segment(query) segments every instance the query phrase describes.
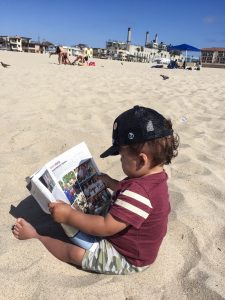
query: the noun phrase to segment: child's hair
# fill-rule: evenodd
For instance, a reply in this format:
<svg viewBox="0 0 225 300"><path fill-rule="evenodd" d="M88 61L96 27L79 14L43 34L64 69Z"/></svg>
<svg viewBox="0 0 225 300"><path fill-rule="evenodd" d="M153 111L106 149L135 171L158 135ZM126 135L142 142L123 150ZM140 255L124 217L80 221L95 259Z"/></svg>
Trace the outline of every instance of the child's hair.
<svg viewBox="0 0 225 300"><path fill-rule="evenodd" d="M127 147L131 154L137 155L143 152L150 158L151 162L151 168L152 168L158 165L167 165L171 163L172 158L176 157L178 154L179 141L179 137L178 134L174 133L173 134L168 136L149 140L144 143L138 144L128 145ZM165 127L172 130L172 123L170 119L166 119L168 120L165 120Z"/></svg>

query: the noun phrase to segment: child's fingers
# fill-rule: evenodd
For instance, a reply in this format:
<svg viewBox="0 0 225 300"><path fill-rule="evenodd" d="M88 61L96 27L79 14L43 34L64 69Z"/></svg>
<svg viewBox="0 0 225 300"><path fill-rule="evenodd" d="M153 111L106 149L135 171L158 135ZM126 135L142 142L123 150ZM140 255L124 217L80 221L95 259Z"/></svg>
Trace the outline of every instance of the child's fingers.
<svg viewBox="0 0 225 300"><path fill-rule="evenodd" d="M108 175L104 173L101 173L97 175L98 180L99 179L102 179L106 177Z"/></svg>
<svg viewBox="0 0 225 300"><path fill-rule="evenodd" d="M66 203L64 201L60 200L56 200L56 203Z"/></svg>
<svg viewBox="0 0 225 300"><path fill-rule="evenodd" d="M53 210L55 206L55 203L50 203L48 205L49 211L52 215L53 211Z"/></svg>
<svg viewBox="0 0 225 300"><path fill-rule="evenodd" d="M48 205L49 211L53 210L53 209L55 205L54 203L49 203Z"/></svg>

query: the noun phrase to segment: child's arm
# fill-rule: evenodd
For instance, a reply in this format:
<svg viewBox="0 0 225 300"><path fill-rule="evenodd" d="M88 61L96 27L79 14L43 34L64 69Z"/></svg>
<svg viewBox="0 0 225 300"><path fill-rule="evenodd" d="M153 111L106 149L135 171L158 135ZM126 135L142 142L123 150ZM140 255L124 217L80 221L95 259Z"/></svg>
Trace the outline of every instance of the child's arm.
<svg viewBox="0 0 225 300"><path fill-rule="evenodd" d="M111 236L121 231L126 228L129 224L124 223L115 218L114 219L112 215L108 214L105 217L94 215L85 214L75 209L71 208L71 206L67 204L63 203L49 203L49 209L54 220L59 223L63 223L69 225L78 229L85 233L96 236Z"/></svg>
<svg viewBox="0 0 225 300"><path fill-rule="evenodd" d="M107 187L113 191L116 191L118 189L118 185L119 181L112 178L106 174L102 173L99 176L98 174L98 178L102 180L106 186Z"/></svg>

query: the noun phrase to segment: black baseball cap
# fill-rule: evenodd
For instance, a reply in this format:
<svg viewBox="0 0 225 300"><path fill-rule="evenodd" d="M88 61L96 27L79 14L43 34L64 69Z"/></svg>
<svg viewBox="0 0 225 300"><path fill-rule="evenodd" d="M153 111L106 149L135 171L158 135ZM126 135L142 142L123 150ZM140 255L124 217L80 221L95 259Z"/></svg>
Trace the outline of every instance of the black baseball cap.
<svg viewBox="0 0 225 300"><path fill-rule="evenodd" d="M120 146L142 143L154 139L168 136L172 134L173 130L166 127L166 119L160 114L156 111L149 108L136 105L131 109L128 110L119 115L115 120L113 125L112 140L112 146L100 155L101 159L111 155L118 155Z"/></svg>

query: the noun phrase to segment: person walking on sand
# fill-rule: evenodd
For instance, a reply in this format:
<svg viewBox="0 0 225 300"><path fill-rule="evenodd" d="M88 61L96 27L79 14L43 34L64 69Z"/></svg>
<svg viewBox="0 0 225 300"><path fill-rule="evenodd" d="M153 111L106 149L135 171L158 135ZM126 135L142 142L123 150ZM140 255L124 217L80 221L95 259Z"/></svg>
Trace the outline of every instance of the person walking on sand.
<svg viewBox="0 0 225 300"><path fill-rule="evenodd" d="M104 184L114 192L111 202L111 206L105 216L85 214L73 208L69 205L61 202L50 203L49 208L51 215L56 222L70 225L78 229L89 237L93 237L93 242L88 250L78 246L54 239L50 237L40 235L31 224L21 218L18 219L12 229L15 237L22 240L37 238L54 256L63 261L80 267L84 270L107 274L129 274L142 271L148 268L156 259L160 246L167 231L168 216L170 211L170 206L167 182L167 175L163 167L165 164L169 164L176 155L179 144L179 137L174 133L171 121L165 118L155 110L140 106L136 106L120 114L115 120L113 126L113 144L99 157L104 158L111 155L120 155L121 165L126 178L119 182L106 174L99 175Z"/></svg>

